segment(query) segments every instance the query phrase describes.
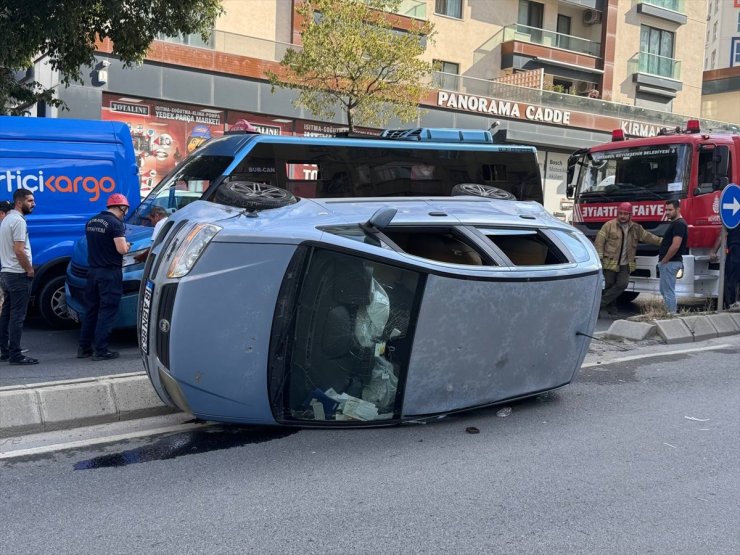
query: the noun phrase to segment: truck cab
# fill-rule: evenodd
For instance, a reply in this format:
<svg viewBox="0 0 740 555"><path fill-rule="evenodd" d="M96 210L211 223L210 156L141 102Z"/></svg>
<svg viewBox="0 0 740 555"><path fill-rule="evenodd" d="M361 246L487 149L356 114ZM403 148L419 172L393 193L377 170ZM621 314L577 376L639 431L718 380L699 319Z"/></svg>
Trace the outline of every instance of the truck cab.
<svg viewBox="0 0 740 555"><path fill-rule="evenodd" d="M592 240L605 222L616 217L618 203L627 201L633 204L632 219L654 234L662 236L669 225L665 213L665 201L673 199L680 200L681 214L689 227L688 254L683 257L684 271L677 283L676 294L685 297L712 298L718 294L719 265L710 261L711 250L720 232L719 197L721 190L730 182L739 179L738 154L740 147L740 134L703 133L697 120L689 120L685 129L661 130L658 136L626 140L623 130L614 130L612 142L577 151L570 157L568 165L568 196L574 199L573 224ZM631 275L628 287L623 296L623 300L632 300L641 292L659 293L659 278L657 273L658 247L642 244L638 246L637 268Z"/></svg>

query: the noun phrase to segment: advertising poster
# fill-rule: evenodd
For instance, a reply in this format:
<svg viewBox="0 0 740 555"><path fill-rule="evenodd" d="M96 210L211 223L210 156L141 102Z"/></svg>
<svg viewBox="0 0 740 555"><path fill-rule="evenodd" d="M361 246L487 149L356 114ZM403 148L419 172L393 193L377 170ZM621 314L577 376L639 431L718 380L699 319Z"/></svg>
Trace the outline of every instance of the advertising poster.
<svg viewBox="0 0 740 555"><path fill-rule="evenodd" d="M108 94L104 94L101 120L125 122L130 128L138 164L142 197L147 195L151 189L185 157L211 138L224 135L225 114L223 110L180 104L149 99L142 99Z"/></svg>

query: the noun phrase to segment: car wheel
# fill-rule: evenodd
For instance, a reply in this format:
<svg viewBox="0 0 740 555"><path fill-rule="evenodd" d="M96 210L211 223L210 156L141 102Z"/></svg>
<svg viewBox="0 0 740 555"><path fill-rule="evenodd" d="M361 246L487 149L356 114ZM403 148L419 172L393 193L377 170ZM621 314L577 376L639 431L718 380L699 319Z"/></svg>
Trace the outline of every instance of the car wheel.
<svg viewBox="0 0 740 555"><path fill-rule="evenodd" d="M251 211L278 208L297 202L296 197L288 191L282 188L266 184L247 181L233 181L224 184L220 189L217 201L228 205L246 209Z"/></svg>
<svg viewBox="0 0 740 555"><path fill-rule="evenodd" d="M624 292L615 300L621 304L628 304L635 300L638 297L639 293L635 292Z"/></svg>
<svg viewBox="0 0 740 555"><path fill-rule="evenodd" d="M41 289L38 302L38 306L40 314L47 324L54 328L60 329L73 327L76 323L68 316L67 309L65 287L65 275L52 278Z"/></svg>
<svg viewBox="0 0 740 555"><path fill-rule="evenodd" d="M511 193L502 189L492 186L473 183L462 183L456 185L452 188L451 195L454 196L473 196L497 199L500 200L516 200L516 197Z"/></svg>

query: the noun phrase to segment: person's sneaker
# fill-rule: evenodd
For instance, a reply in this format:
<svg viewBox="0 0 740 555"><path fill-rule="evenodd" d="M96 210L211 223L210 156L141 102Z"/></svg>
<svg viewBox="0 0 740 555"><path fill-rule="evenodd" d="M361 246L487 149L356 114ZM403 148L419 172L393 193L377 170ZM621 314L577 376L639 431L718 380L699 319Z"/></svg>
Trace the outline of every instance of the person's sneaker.
<svg viewBox="0 0 740 555"><path fill-rule="evenodd" d="M39 363L39 360L31 357L24 356L19 358L9 360L9 364L14 365L34 365Z"/></svg>
<svg viewBox="0 0 740 555"><path fill-rule="evenodd" d="M119 357L119 353L115 351L106 351L104 352L95 354L92 356L92 360L97 361L114 359Z"/></svg>
<svg viewBox="0 0 740 555"><path fill-rule="evenodd" d="M88 358L94 355L93 350L94 349L87 347L88 348L82 347L78 347L77 354L77 359Z"/></svg>
<svg viewBox="0 0 740 555"><path fill-rule="evenodd" d="M9 361L10 356L8 352L2 352L0 355L0 362L5 362ZM21 353L25 353L29 350L25 348L21 348Z"/></svg>

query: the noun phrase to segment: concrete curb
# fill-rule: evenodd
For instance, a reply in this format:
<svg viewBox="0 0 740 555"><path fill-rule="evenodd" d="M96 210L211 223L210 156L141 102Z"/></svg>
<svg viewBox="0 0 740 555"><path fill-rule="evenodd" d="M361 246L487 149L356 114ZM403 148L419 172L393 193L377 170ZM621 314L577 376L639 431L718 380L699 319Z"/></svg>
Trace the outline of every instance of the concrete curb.
<svg viewBox="0 0 740 555"><path fill-rule="evenodd" d="M633 341L639 341L649 338L653 333L657 333L664 343L671 344L700 341L740 333L740 313L723 312L709 315L690 315L663 320L657 320L649 322L636 322L628 320L617 320L613 322L608 331L602 333L605 339L625 339Z"/></svg>
<svg viewBox="0 0 740 555"><path fill-rule="evenodd" d="M144 372L89 378L0 388L0 438L146 417L176 412L176 410L163 404L156 394Z"/></svg>

